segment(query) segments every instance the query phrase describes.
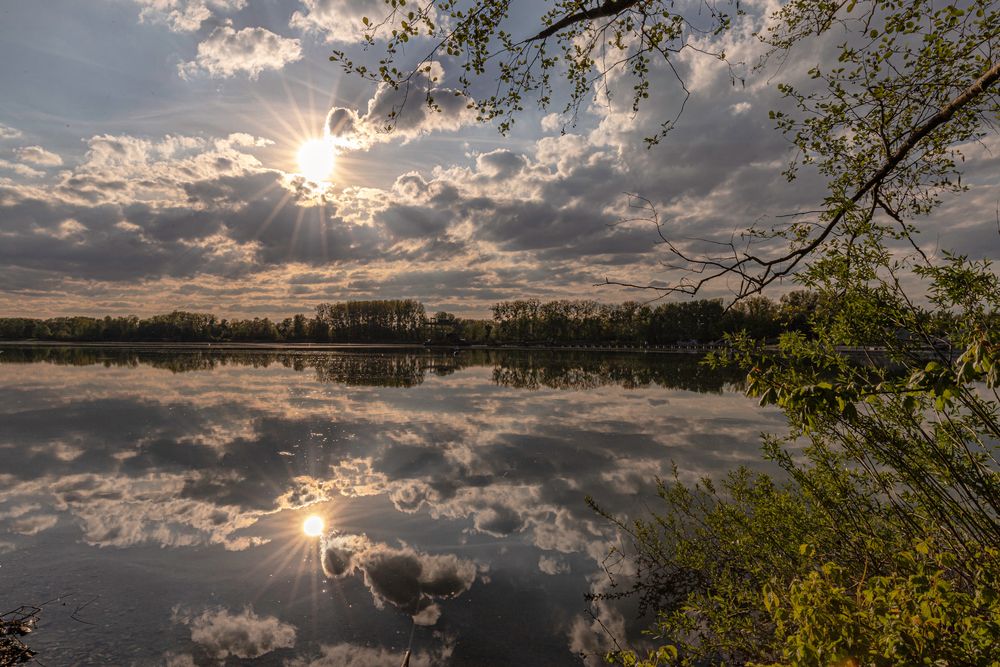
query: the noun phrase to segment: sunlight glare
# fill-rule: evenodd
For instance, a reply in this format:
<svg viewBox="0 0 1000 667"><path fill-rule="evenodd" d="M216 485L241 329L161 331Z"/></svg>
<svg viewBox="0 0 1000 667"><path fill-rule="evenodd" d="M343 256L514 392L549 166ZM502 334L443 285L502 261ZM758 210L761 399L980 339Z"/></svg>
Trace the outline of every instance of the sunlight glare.
<svg viewBox="0 0 1000 667"><path fill-rule="evenodd" d="M306 535L310 537L318 537L322 535L324 528L324 520L319 515L311 515L303 522L303 530Z"/></svg>
<svg viewBox="0 0 1000 667"><path fill-rule="evenodd" d="M334 168L336 159L336 149L332 141L327 138L314 138L306 141L301 145L297 156L300 173L310 180L318 182L325 181L331 174Z"/></svg>

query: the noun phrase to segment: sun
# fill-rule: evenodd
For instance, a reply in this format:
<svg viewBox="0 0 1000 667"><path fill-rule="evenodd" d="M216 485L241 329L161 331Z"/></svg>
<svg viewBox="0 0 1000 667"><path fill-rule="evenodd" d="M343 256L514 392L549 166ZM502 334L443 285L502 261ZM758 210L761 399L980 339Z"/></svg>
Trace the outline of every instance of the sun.
<svg viewBox="0 0 1000 667"><path fill-rule="evenodd" d="M320 182L327 180L333 171L336 160L336 148L333 142L326 138L314 138L304 142L298 150L297 159L300 173L310 180Z"/></svg>
<svg viewBox="0 0 1000 667"><path fill-rule="evenodd" d="M323 518L317 515L311 515L303 522L303 532L310 537L318 537L322 535L325 526Z"/></svg>

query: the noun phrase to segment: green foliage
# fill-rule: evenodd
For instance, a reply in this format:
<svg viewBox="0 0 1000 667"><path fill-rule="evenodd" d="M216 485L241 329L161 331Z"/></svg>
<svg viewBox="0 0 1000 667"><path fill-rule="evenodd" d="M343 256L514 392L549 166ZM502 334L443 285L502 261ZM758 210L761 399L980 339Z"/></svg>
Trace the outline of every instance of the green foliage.
<svg viewBox="0 0 1000 667"><path fill-rule="evenodd" d="M477 344L539 342L550 344L599 343L619 345L672 345L682 342L716 342L723 334L743 331L771 338L787 328L806 332L809 311L818 302L803 292L793 292L779 305L761 296L726 312L720 300L700 300L662 304L654 309L637 303L601 304L594 301L555 301L544 303L534 300L504 301L493 305L493 320L464 319L443 311L428 320L422 303L412 300L354 301L319 305L312 319L300 313L276 323L267 318L220 320L216 315L178 311L142 319L134 316L97 318L85 317L55 318L44 320L25 318L0 318L0 340L112 341L243 342L381 342L410 343L427 340L446 342L462 339Z"/></svg>
<svg viewBox="0 0 1000 667"><path fill-rule="evenodd" d="M618 550L633 580L630 590L659 614L651 635L661 648L641 656L628 650L609 657L619 664L992 665L1000 654L1000 607L997 584L1000 573L1000 394L1000 280L990 264L947 254L935 265L921 260L914 273L922 278L929 303L916 305L893 275L873 280L881 254L861 252L854 263L821 275L815 264L804 276L824 299L836 295L838 308L813 311L810 339L796 332L783 335L776 350L767 350L746 333L731 337L732 351L709 359L715 365L736 364L748 371L747 393L782 409L788 419L789 433L764 439L764 455L781 468L783 481L738 471L717 486L708 479L691 489L676 481L661 488L664 507L651 518L616 522L629 537L629 549ZM879 348L849 355L842 346L856 343L862 315L864 338Z"/></svg>
<svg viewBox="0 0 1000 667"><path fill-rule="evenodd" d="M575 0L547 0L532 7L538 23L528 34L516 34L511 16L512 0L385 0L386 12L361 20L367 46L379 45L384 54L375 62L353 59L345 51L335 50L330 58L350 74L394 88L409 89L417 74L430 72L432 60L452 61L459 72L458 88L446 92L465 97L481 121L498 120L498 129L505 134L532 98L541 108L548 108L555 98L554 89L559 82L569 91L562 112L572 118L593 94L595 83L614 68L621 68L632 76L631 108L636 111L649 96L651 67L656 59L669 59L689 48L705 50L692 43L692 36L725 32L731 27L733 18L744 14L739 2L705 3L698 13L681 13L670 0L608 0L598 3ZM413 67L399 64L412 40L427 42L427 54ZM487 76L495 80L494 92L483 97L470 94L477 79ZM433 109L440 111L432 89L423 91L423 102ZM660 140L674 120L665 120L660 131L646 140L652 145ZM401 109L392 111L386 129L391 129ZM723 51L711 54L725 60Z"/></svg>
<svg viewBox="0 0 1000 667"><path fill-rule="evenodd" d="M804 292L792 292L779 304L766 297L760 296L736 304L730 309L725 308L721 299L706 299L663 303L654 308L634 302L618 304L603 304L588 300L562 300L543 303L534 299L499 302L493 306L494 335L498 341L528 341L668 345L690 342L709 343L718 341L723 335L744 332L754 337L774 338L789 328L800 331L808 331L808 319L820 301Z"/></svg>
<svg viewBox="0 0 1000 667"><path fill-rule="evenodd" d="M355 301L329 304L325 303L316 307L316 317L326 325L330 342L415 342L421 340L426 322L425 308L420 302L410 299L402 300Z"/></svg>
<svg viewBox="0 0 1000 667"><path fill-rule="evenodd" d="M768 613L772 616L780 649L777 664L919 665L1000 665L1000 581L996 565L999 552L991 548L975 555L968 582L956 577L953 554L936 549L933 543L921 542L895 556L888 575L864 577L858 581L837 564L826 563L793 582L786 595L765 587L763 594Z"/></svg>

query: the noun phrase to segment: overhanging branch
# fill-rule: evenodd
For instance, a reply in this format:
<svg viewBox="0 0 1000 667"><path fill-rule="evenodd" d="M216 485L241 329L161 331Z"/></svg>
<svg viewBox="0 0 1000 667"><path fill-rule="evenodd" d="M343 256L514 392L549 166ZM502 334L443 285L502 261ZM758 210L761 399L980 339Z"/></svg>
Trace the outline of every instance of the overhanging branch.
<svg viewBox="0 0 1000 667"><path fill-rule="evenodd" d="M575 13L566 16L547 27L533 36L524 40L524 42L531 42L543 40L579 22L588 21L614 16L639 3L640 0L607 0L603 5L592 8L585 8Z"/></svg>
<svg viewBox="0 0 1000 667"><path fill-rule="evenodd" d="M791 275L801 261L815 251L826 241L856 204L877 191L886 180L920 142L949 121L960 111L995 86L1000 79L1000 61L990 66L982 75L928 119L909 133L904 140L888 157L869 179L857 189L848 201L839 206L817 236L803 246L769 259L738 250L734 243L727 244L731 252L730 258L697 258L689 256L663 235L661 224L651 202L642 198L661 237L671 253L688 264L690 274L702 276L696 280L682 280L674 286L643 286L606 279L604 284L647 289L668 293L696 294L705 284L729 275L738 277L742 281L736 300L756 294L775 281Z"/></svg>

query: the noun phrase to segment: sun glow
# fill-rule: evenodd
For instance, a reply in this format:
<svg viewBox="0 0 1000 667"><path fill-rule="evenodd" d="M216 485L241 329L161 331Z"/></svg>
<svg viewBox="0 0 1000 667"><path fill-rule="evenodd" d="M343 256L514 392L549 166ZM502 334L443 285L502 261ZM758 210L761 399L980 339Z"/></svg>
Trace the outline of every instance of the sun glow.
<svg viewBox="0 0 1000 667"><path fill-rule="evenodd" d="M329 178L335 166L336 160L336 148L333 142L327 138L314 138L304 142L299 149L297 159L300 173L310 180L318 182L322 182Z"/></svg>
<svg viewBox="0 0 1000 667"><path fill-rule="evenodd" d="M318 537L322 535L325 526L323 518L317 515L311 515L303 522L303 532L310 537Z"/></svg>

